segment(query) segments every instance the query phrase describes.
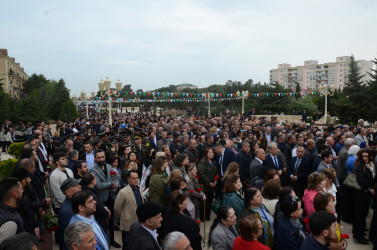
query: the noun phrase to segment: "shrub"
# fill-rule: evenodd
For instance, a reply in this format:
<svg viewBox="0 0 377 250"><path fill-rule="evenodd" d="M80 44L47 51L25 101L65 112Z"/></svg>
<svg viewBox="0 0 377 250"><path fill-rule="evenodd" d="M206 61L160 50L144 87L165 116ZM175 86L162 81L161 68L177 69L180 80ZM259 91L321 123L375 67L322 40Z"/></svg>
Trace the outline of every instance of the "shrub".
<svg viewBox="0 0 377 250"><path fill-rule="evenodd" d="M16 159L18 159L19 156L21 156L24 144L25 144L24 142L20 142L18 143L14 143L9 146L9 148L8 153Z"/></svg>
<svg viewBox="0 0 377 250"><path fill-rule="evenodd" d="M9 159L0 162L0 180L2 180L4 178L9 177L15 168L17 161L18 160L14 159L9 158Z"/></svg>

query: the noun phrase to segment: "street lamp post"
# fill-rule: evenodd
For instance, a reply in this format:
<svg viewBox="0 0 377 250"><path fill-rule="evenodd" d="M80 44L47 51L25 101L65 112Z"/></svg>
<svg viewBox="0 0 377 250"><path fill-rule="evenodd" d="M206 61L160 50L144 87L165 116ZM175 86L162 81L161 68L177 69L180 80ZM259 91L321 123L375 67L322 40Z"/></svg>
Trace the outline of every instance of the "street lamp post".
<svg viewBox="0 0 377 250"><path fill-rule="evenodd" d="M84 100L86 103L86 116L88 120L89 118L88 106L89 104L89 99L86 94L86 91L82 90L81 95L81 100ZM91 96L94 97L95 97L95 93L96 94L94 90L91 91Z"/></svg>
<svg viewBox="0 0 377 250"><path fill-rule="evenodd" d="M103 82L102 80L98 83L99 87L100 96L103 97L108 96L109 114L109 123L111 127L112 125L112 101L111 96L119 97L120 96L120 92L119 92L122 88L122 84L118 78L118 81L115 83L117 92L115 92L110 89L111 83L111 82L107 76L106 78Z"/></svg>
<svg viewBox="0 0 377 250"><path fill-rule="evenodd" d="M334 94L335 89L335 85L333 84L330 85L330 86L326 84L321 84L319 85L320 95L325 95L325 115L324 113L325 119L326 124L327 122L328 117L327 110L327 97L328 95L333 96ZM331 92L330 94L329 89L329 87Z"/></svg>
<svg viewBox="0 0 377 250"><path fill-rule="evenodd" d="M208 93L208 115L210 116L211 115L210 108L211 94L212 93Z"/></svg>
<svg viewBox="0 0 377 250"><path fill-rule="evenodd" d="M243 90L242 92L238 91L236 93L239 98L241 94L242 102L242 111L241 115L243 115L245 111L244 110L244 105L245 107L244 102L245 100L248 96L249 92L247 90L245 91Z"/></svg>
<svg viewBox="0 0 377 250"><path fill-rule="evenodd" d="M75 94L73 97L72 95L72 100L73 102L76 107L77 113L79 112L78 105L78 98Z"/></svg>

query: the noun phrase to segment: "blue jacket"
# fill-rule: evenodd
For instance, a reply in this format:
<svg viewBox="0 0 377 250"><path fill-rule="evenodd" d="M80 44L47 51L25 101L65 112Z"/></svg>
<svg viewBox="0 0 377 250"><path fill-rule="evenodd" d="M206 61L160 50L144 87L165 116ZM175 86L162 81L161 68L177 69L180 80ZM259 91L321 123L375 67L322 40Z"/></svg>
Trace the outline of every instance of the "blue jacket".
<svg viewBox="0 0 377 250"><path fill-rule="evenodd" d="M58 219L58 226L59 224L58 233L58 242L61 250L62 249L66 249L65 245L64 236L64 232L74 214L74 213L72 209L71 200L72 199L66 198L62 204L59 210Z"/></svg>
<svg viewBox="0 0 377 250"><path fill-rule="evenodd" d="M299 250L301 245L304 241L304 238L299 234L299 230L294 226L289 218L284 217L276 223L277 225L275 229L274 240L274 245L276 249L285 250Z"/></svg>
<svg viewBox="0 0 377 250"><path fill-rule="evenodd" d="M100 239L97 234L95 234L96 242L97 242L96 249L109 249L109 246L107 246L105 247L102 243ZM78 214L74 215L71 219L69 223L69 225L78 221L83 221L77 215ZM108 243L108 240L106 232L104 231L103 230L99 225L97 221L95 221L101 229L102 233Z"/></svg>
<svg viewBox="0 0 377 250"><path fill-rule="evenodd" d="M353 171L355 167L354 164L354 163L356 159L353 155L349 155L349 156L346 162L347 174L348 174Z"/></svg>

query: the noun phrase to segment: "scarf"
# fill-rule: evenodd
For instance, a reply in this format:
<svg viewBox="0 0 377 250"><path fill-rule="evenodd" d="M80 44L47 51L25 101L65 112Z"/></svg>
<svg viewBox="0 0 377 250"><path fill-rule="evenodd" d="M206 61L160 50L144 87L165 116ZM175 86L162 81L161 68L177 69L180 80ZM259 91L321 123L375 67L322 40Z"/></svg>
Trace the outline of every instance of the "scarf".
<svg viewBox="0 0 377 250"><path fill-rule="evenodd" d="M365 164L366 166L371 172L373 176L373 178L375 178L376 172L375 171L375 167L373 162L372 162L368 164Z"/></svg>
<svg viewBox="0 0 377 250"><path fill-rule="evenodd" d="M250 206L248 207L250 211L257 214L259 218L262 223L263 229L264 229L264 233L265 245L273 249L273 237L270 223L268 219L267 214L268 213L264 205L260 205L258 210L254 207ZM258 212L262 210L262 214Z"/></svg>

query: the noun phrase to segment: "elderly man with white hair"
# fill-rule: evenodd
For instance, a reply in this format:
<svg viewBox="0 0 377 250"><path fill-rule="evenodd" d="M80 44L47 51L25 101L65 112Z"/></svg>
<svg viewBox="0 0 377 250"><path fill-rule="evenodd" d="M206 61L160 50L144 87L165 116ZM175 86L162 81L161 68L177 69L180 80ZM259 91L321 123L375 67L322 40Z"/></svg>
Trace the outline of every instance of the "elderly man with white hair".
<svg viewBox="0 0 377 250"><path fill-rule="evenodd" d="M83 221L78 221L74 223L73 223L66 228L64 233L64 237L65 243L68 249L71 250L95 249L95 245L97 244L94 231L90 225Z"/></svg>
<svg viewBox="0 0 377 250"><path fill-rule="evenodd" d="M190 247L190 242L187 237L183 233L176 231L175 231L166 235L165 239L164 240L164 250L192 250L191 245Z"/></svg>

